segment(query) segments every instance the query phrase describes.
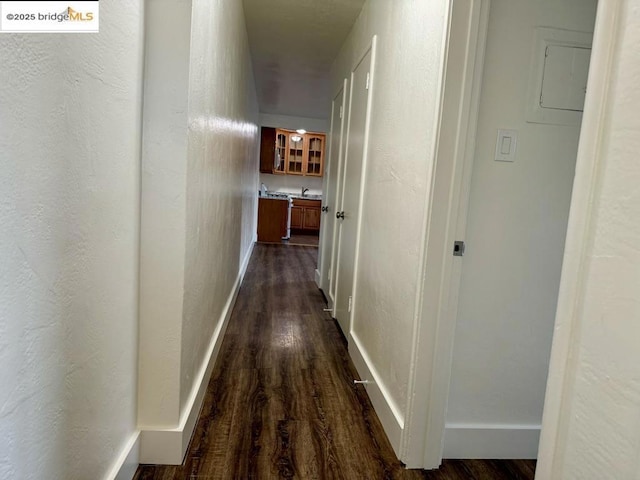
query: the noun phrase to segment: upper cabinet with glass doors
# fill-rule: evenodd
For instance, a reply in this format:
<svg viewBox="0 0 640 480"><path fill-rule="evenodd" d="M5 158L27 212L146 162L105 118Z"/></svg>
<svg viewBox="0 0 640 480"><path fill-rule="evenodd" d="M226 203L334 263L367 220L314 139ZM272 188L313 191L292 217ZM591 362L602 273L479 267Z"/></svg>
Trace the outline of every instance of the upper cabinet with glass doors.
<svg viewBox="0 0 640 480"><path fill-rule="evenodd" d="M314 133L310 133L300 134L294 131L280 129L276 129L273 168L271 173L322 177L324 170L324 156L325 152L326 138L324 134Z"/></svg>
<svg viewBox="0 0 640 480"><path fill-rule="evenodd" d="M287 151L288 137L287 133L280 130L276 130L276 138L275 155L273 167L273 173L284 174L286 173L286 165Z"/></svg>
<svg viewBox="0 0 640 480"><path fill-rule="evenodd" d="M323 163L325 136L317 134L307 134L308 140L307 159L305 171L305 175L322 176L323 170Z"/></svg>
<svg viewBox="0 0 640 480"><path fill-rule="evenodd" d="M287 174L293 174L300 175L304 174L305 170L303 166L305 163L305 152L307 148L307 143L304 135L299 134L296 132L292 132L288 134L289 147L288 145L287 170Z"/></svg>

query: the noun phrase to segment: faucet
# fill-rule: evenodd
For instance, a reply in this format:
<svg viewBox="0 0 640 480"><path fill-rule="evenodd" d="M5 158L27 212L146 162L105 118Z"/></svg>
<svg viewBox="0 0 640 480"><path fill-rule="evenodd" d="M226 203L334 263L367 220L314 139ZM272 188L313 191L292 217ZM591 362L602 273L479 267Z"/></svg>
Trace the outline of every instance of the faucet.
<svg viewBox="0 0 640 480"><path fill-rule="evenodd" d="M301 196L303 196L304 197L306 193L309 189L304 187L302 187L301 192Z"/></svg>

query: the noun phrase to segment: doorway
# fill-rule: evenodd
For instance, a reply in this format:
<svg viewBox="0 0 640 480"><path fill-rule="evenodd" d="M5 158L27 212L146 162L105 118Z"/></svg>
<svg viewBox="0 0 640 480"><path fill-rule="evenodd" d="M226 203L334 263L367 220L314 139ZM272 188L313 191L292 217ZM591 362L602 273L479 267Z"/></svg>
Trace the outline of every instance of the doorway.
<svg viewBox="0 0 640 480"><path fill-rule="evenodd" d="M338 221L338 246L334 316L338 322L346 338L350 340L351 330L352 305L356 286L356 272L358 240L360 225L363 179L366 172L366 150L373 78L373 63L376 40L374 36L371 46L357 64L351 74L347 136L349 140L346 147L344 171L339 196L341 200L340 209L336 214Z"/></svg>
<svg viewBox="0 0 640 480"><path fill-rule="evenodd" d="M427 257L423 322L433 322L430 332L437 331L437 339L416 339L433 345L432 357L417 356L418 371L429 371L427 385L422 385L426 416L414 416L426 432L423 450L416 449L417 441L407 446L407 464L415 457L427 468L436 468L443 458L536 458L562 260L580 128L581 112L547 118L537 119L530 115L531 89L536 87L536 63L545 34L541 27L576 33L581 39L592 34L597 2L524 1L468 1L453 5L440 140L434 184L434 208L427 246ZM454 257L454 240L465 240L464 257ZM586 48L580 41L562 40L557 45ZM542 48L542 65L550 51ZM512 149L505 147L505 137L511 144Z"/></svg>
<svg viewBox="0 0 640 480"><path fill-rule="evenodd" d="M491 0L489 23L464 238L466 251L462 260L444 444L444 458L465 458L482 455L492 458L536 458L569 210L588 68L572 57L573 51L590 53L596 2L542 2ZM551 77L564 75L566 63L555 50L566 49L573 67L568 78L557 80ZM575 107L564 105L572 81L580 84ZM537 88L537 56L543 57L546 64L541 88ZM576 32L567 42L548 43L553 31L557 37L566 32ZM546 118L529 114L536 107L544 112ZM536 90L535 98L529 98L530 89Z"/></svg>

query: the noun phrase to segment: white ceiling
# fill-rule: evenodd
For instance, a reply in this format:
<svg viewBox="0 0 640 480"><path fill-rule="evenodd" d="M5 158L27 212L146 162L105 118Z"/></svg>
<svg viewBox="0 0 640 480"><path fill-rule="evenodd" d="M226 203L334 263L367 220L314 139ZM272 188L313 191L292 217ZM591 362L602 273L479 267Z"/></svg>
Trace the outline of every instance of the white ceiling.
<svg viewBox="0 0 640 480"><path fill-rule="evenodd" d="M330 102L329 81L329 69L360 11L365 0L243 0L259 104L261 113L266 113L317 118L328 118Z"/></svg>

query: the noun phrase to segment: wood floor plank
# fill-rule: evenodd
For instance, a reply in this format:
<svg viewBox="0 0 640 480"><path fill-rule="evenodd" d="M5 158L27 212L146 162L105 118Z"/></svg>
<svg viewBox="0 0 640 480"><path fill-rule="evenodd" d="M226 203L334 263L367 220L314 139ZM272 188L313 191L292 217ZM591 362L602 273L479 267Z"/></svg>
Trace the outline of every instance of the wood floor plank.
<svg viewBox="0 0 640 480"><path fill-rule="evenodd" d="M199 419L183 465L177 466L141 465L136 474L136 480L168 480L323 479L367 480L390 479L471 480L534 479L535 461L445 461L439 471L406 470L396 458L363 387L352 384L357 373L348 355L346 342L336 322L323 312L324 298L314 282L317 248L257 243L236 303L212 375Z"/></svg>

